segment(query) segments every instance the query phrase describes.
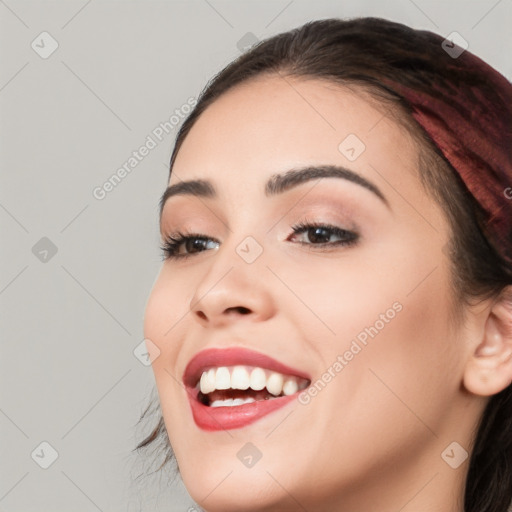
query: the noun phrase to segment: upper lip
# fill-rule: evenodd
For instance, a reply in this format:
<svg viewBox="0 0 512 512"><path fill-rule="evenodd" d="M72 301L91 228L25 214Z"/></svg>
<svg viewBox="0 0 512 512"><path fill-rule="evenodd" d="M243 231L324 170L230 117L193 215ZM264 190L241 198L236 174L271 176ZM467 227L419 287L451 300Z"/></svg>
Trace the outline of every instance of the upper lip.
<svg viewBox="0 0 512 512"><path fill-rule="evenodd" d="M244 365L265 368L285 375L296 376L310 381L311 379L307 373L284 364L269 356L249 349L238 347L230 347L228 348L213 348L205 349L194 355L187 365L183 375L183 381L186 386L191 387L196 386L203 372L213 367Z"/></svg>

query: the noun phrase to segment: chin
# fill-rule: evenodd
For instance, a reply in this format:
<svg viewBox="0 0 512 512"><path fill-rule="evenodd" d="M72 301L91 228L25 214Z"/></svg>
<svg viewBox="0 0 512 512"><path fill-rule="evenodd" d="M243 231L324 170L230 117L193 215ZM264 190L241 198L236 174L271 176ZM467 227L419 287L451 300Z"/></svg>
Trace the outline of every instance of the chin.
<svg viewBox="0 0 512 512"><path fill-rule="evenodd" d="M212 457L208 457L202 462L193 463L190 461L180 468L182 479L192 499L206 512L295 512L303 508L296 483L292 489L291 482L296 481L290 471L290 464L294 466L297 462L286 457L276 457L279 465L260 464L259 468L257 463L251 468L244 467L238 459L229 454L222 461ZM289 460L290 463L286 469L279 461ZM290 498L288 492L293 495L295 499Z"/></svg>

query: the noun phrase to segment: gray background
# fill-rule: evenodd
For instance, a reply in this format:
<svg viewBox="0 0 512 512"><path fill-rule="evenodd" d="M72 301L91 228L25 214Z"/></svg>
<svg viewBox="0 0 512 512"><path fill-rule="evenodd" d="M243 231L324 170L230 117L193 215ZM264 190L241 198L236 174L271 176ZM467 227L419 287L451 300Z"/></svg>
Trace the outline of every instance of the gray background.
<svg viewBox="0 0 512 512"><path fill-rule="evenodd" d="M219 1L79 1L32 2L0 0L1 27L0 114L1 340L0 451L0 511L185 511L193 504L181 485L169 485L168 475L150 478L142 486L131 482L140 463L129 453L141 435L134 426L154 387L152 371L135 357L133 351L143 341L143 309L161 263L157 222L157 202L167 182L167 166L176 130L171 131L104 200L95 199L92 190L106 181L172 112L198 93L211 76L240 53L236 43L249 31L260 39L318 18L369 15L386 17L445 35L457 30L469 43L469 49L512 78L510 23L512 19L512 0L468 1ZM46 30L60 45L46 60L30 47L33 40L47 50L50 42L37 37ZM52 458L42 442L47 441L60 455L47 470L37 465ZM45 236L58 250L53 254Z"/></svg>

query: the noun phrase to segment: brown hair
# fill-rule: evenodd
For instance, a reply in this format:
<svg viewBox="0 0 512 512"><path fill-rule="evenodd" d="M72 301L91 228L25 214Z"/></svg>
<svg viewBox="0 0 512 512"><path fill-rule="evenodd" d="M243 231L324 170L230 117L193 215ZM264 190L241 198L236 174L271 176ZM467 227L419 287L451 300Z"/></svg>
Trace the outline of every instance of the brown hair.
<svg viewBox="0 0 512 512"><path fill-rule="evenodd" d="M430 32L415 30L404 25L377 18L360 18L350 20L330 19L315 21L260 42L217 74L202 91L197 104L179 130L170 163L171 172L177 154L184 140L198 118L215 100L238 84L267 74L308 78L320 78L367 93L411 134L418 147L420 177L426 189L442 207L452 228L453 236L447 249L452 264L453 286L458 303L484 297L497 297L507 285L512 284L512 269L489 242L483 230L483 211L459 176L428 135L414 119L409 106L400 93L389 85L391 80L405 87L427 91L435 87L450 87L454 84L470 83L484 95L493 95L481 72L461 66L446 66L440 55L442 38ZM464 507L465 512L505 512L512 499L512 386L489 399L475 438L466 484ZM157 425L136 449L146 448L159 440L167 448L161 467L174 458L161 414ZM496 103L496 112L510 112L511 105Z"/></svg>

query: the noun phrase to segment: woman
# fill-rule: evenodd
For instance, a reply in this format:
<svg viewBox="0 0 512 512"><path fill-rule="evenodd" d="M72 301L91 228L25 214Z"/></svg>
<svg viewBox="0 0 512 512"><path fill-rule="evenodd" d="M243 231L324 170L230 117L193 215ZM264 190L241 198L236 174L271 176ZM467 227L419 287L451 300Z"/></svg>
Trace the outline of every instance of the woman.
<svg viewBox="0 0 512 512"><path fill-rule="evenodd" d="M165 260L148 301L145 318L145 337L155 354L153 366L163 417L139 449L159 439L166 443L167 462L174 453L184 483L194 500L206 511L374 511L505 512L512 499L512 165L512 87L506 79L475 56L437 35L378 18L320 20L261 42L221 71L207 86L179 132L172 157L169 185L161 201L161 229Z"/></svg>

